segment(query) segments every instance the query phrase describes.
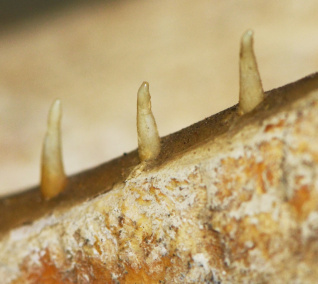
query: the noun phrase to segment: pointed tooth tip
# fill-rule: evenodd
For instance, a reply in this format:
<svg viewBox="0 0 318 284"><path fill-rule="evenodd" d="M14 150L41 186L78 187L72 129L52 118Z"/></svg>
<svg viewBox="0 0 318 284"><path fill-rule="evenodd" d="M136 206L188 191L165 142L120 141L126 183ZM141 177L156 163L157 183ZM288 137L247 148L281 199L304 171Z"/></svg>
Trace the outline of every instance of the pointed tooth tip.
<svg viewBox="0 0 318 284"><path fill-rule="evenodd" d="M51 108L52 110L61 109L61 100L59 99L55 99L52 104Z"/></svg>
<svg viewBox="0 0 318 284"><path fill-rule="evenodd" d="M59 120L62 114L62 104L60 99L55 99L52 104L49 111L48 118L48 124L51 125L53 123L57 123Z"/></svg>
<svg viewBox="0 0 318 284"><path fill-rule="evenodd" d="M56 105L58 104L59 106L61 103L61 99L57 98L53 101L53 104Z"/></svg>
<svg viewBox="0 0 318 284"><path fill-rule="evenodd" d="M149 92L149 83L146 81L144 81L141 85L138 91L138 93L145 92Z"/></svg>
<svg viewBox="0 0 318 284"><path fill-rule="evenodd" d="M253 48L252 45L253 45L254 33L253 31L249 29L242 35L241 42L241 53L243 52L247 49L251 49Z"/></svg>
<svg viewBox="0 0 318 284"><path fill-rule="evenodd" d="M150 106L150 100L149 83L145 81L141 84L141 85L138 91L137 96L137 106L141 108L142 109L148 109Z"/></svg>
<svg viewBox="0 0 318 284"><path fill-rule="evenodd" d="M149 88L149 83L146 81L145 80L142 84L143 87L144 85L144 88Z"/></svg>
<svg viewBox="0 0 318 284"><path fill-rule="evenodd" d="M244 32L242 38L245 39L252 38L254 35L254 31L250 29L248 29L248 30Z"/></svg>

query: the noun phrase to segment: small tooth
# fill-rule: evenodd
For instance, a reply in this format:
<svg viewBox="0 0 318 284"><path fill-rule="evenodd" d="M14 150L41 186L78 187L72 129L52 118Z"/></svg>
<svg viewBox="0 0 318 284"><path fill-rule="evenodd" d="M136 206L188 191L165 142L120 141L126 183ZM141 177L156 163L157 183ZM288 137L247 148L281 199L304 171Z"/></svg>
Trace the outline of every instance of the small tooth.
<svg viewBox="0 0 318 284"><path fill-rule="evenodd" d="M239 106L239 113L242 114L249 112L254 109L257 105L263 101L264 97L264 93L261 81L253 48L253 31L248 29L243 35L241 39L240 62L240 83Z"/></svg>
<svg viewBox="0 0 318 284"><path fill-rule="evenodd" d="M53 102L53 103L50 109L48 117L48 126L43 145L42 154L41 177L41 191L44 198L47 199L53 198L63 191L66 183L66 176L65 176L62 158L61 140L61 136L60 125L62 113L61 106L61 101L58 99Z"/></svg>
<svg viewBox="0 0 318 284"><path fill-rule="evenodd" d="M157 127L151 108L151 99L149 91L149 86L148 82L143 82L138 91L137 100L137 122L138 144L138 148L139 156L141 161L151 160L155 159L158 155L160 151L160 138L158 132Z"/></svg>

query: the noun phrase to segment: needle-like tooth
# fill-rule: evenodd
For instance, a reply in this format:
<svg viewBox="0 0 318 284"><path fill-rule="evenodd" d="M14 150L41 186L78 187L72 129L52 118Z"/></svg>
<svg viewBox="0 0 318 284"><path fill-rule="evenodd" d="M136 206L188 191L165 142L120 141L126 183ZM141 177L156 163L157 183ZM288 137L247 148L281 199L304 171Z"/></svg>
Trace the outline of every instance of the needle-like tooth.
<svg viewBox="0 0 318 284"><path fill-rule="evenodd" d="M141 161L151 160L155 159L158 155L160 151L160 138L158 132L157 127L151 108L151 99L149 91L149 86L148 82L143 82L138 91L137 100L137 122L138 144L138 148L139 156Z"/></svg>
<svg viewBox="0 0 318 284"><path fill-rule="evenodd" d="M254 109L257 105L263 101L264 97L264 93L261 81L253 48L253 30L247 30L243 35L241 39L240 62L240 83L239 106L239 113L242 114L249 112Z"/></svg>
<svg viewBox="0 0 318 284"><path fill-rule="evenodd" d="M58 99L53 102L53 103L50 109L48 117L48 126L46 134L44 140L42 152L41 171L41 190L42 194L45 199L49 199L54 197L58 195L64 189L66 182L66 177L64 171L62 156L61 141L61 136L60 125L62 113L61 106L61 101Z"/></svg>

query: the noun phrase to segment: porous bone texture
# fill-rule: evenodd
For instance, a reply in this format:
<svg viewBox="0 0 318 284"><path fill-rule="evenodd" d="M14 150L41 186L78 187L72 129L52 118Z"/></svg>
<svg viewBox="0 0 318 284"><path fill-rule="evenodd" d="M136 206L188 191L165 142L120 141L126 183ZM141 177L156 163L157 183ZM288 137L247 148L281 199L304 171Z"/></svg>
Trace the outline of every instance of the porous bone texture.
<svg viewBox="0 0 318 284"><path fill-rule="evenodd" d="M315 283L318 278L317 262L318 256L318 91L310 91L292 102L258 116L258 110L246 116L249 123L242 124L238 119L226 133L193 147L176 158L150 168L142 164L135 167L125 181L114 185L112 190L64 210L54 210L31 223L12 229L3 236L0 242L0 273L1 283ZM270 108L271 103L265 99L262 109Z"/></svg>

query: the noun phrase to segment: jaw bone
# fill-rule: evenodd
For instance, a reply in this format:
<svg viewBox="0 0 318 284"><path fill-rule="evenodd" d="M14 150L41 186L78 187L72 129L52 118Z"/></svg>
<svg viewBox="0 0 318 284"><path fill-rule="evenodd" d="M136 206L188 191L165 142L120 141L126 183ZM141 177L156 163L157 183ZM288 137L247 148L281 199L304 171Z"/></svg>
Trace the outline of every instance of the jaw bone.
<svg viewBox="0 0 318 284"><path fill-rule="evenodd" d="M159 155L160 149L160 138L158 132L157 127L151 108L151 99L149 91L149 86L148 82L143 82L138 91L137 100L137 122L138 144L138 148L139 156L141 161L153 160Z"/></svg>
<svg viewBox="0 0 318 284"><path fill-rule="evenodd" d="M264 97L264 93L258 69L256 60L253 49L253 31L248 29L243 35L241 39L240 62L240 83L239 106L239 113L244 114L249 112L253 110L257 105L263 101Z"/></svg>
<svg viewBox="0 0 318 284"><path fill-rule="evenodd" d="M44 140L42 152L41 177L41 190L42 194L45 199L49 199L54 197L58 195L64 189L66 182L66 177L64 172L64 168L63 164L61 146L61 136L60 125L62 113L61 106L61 101L58 99L53 102L53 103L49 112L48 119L48 126L46 134Z"/></svg>

